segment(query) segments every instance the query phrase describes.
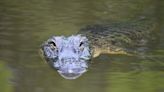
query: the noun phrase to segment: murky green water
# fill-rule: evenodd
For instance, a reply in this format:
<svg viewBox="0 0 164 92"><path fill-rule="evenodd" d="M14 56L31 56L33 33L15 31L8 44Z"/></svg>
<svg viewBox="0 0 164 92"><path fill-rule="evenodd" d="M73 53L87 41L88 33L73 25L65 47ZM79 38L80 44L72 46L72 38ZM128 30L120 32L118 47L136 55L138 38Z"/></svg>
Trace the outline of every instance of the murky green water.
<svg viewBox="0 0 164 92"><path fill-rule="evenodd" d="M164 36L163 38L164 32L164 0L25 0L1 0L0 3L0 92L164 92ZM149 16L157 18L158 26L157 30L156 30L159 34L156 41L157 43L150 46L153 47L145 58L135 56L115 55L101 55L100 57L93 59L89 71L79 78L75 80L65 80L59 75L43 61L40 57L38 53L38 49L41 43L51 36L54 35L69 35L74 34L81 28L88 24L91 24L103 22L110 22L129 21L137 18L141 18L147 16Z"/></svg>

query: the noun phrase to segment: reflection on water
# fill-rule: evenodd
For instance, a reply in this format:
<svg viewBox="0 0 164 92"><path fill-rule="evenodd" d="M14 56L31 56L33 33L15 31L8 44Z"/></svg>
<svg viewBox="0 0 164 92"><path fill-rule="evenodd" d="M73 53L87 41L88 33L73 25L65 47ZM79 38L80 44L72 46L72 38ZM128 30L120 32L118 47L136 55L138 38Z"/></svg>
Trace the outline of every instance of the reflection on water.
<svg viewBox="0 0 164 92"><path fill-rule="evenodd" d="M42 0L28 0L24 1L20 0L1 0L0 4L0 60L5 61L7 67L9 66L14 78L8 83L13 85L14 92L66 92L64 91L73 92L140 92L164 92L164 49L163 50L164 44L163 32L164 27L163 22L164 18L163 17L164 13L162 12L164 8L163 4L164 0L100 0ZM99 23L99 22L128 21L141 17L145 17L146 16L152 16L157 18L159 25L157 32L160 32L158 42L158 44L154 44L153 48L150 51L145 57L134 57L115 55L101 55L100 57L93 59L88 72L76 80L71 81L63 79L57 72L52 69L45 63L43 61L38 54L38 49L41 43L48 38L53 35L68 35L75 34L79 29L88 24ZM8 71L4 71L4 65L0 65L0 86L0 92L12 92L8 86L6 78L9 78Z"/></svg>
<svg viewBox="0 0 164 92"><path fill-rule="evenodd" d="M0 91L3 92L11 92L13 89L11 85L11 84L8 83L8 82L11 78L11 73L7 67L5 67L3 62L1 60L0 63Z"/></svg>

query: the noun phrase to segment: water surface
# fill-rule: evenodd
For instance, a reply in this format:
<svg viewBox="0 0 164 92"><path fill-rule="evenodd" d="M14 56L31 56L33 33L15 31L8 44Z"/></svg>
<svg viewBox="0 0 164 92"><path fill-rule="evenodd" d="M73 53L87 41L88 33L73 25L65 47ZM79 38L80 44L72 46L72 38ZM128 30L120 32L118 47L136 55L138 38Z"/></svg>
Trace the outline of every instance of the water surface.
<svg viewBox="0 0 164 92"><path fill-rule="evenodd" d="M134 92L164 92L164 36L164 16L164 1L162 0L94 0L25 0L1 0L0 3L0 92L67 92ZM68 80L64 79L54 70L47 65L38 54L38 50L41 43L46 40L53 35L66 35L66 36L74 34L81 28L89 24L113 22L130 21L139 18L147 17L148 15L157 19L158 26L155 31L158 33L157 37L156 44L151 44L151 48L148 53L144 57L138 56L114 55L102 55L92 60L89 71L79 78L75 80Z"/></svg>

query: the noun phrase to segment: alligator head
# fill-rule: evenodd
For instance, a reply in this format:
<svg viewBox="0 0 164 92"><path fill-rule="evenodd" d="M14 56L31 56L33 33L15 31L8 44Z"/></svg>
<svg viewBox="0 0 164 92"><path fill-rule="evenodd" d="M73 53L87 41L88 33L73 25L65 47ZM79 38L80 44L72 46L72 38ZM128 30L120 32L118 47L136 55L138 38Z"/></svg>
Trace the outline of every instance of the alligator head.
<svg viewBox="0 0 164 92"><path fill-rule="evenodd" d="M67 79L75 79L77 78L87 71L88 65L88 61L90 60L91 56L90 50L88 42L88 39L84 36L78 35L74 35L72 36L67 37L61 36L54 36L50 38L42 44L41 49L41 50L43 53L43 55L46 60L52 67L56 69L61 76Z"/></svg>

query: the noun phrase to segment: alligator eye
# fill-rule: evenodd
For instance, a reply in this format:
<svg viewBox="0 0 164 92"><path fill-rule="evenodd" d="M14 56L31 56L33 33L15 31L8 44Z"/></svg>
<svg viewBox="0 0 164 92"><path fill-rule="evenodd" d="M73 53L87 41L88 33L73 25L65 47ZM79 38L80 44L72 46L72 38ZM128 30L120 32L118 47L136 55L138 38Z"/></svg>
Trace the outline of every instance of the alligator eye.
<svg viewBox="0 0 164 92"><path fill-rule="evenodd" d="M80 47L85 43L82 42L81 41L79 47Z"/></svg>
<svg viewBox="0 0 164 92"><path fill-rule="evenodd" d="M84 50L84 46L81 46L85 43L81 42L79 46L79 48L82 52Z"/></svg>
<svg viewBox="0 0 164 92"><path fill-rule="evenodd" d="M51 49L56 49L57 48L55 42L52 41L48 43L50 45Z"/></svg>

